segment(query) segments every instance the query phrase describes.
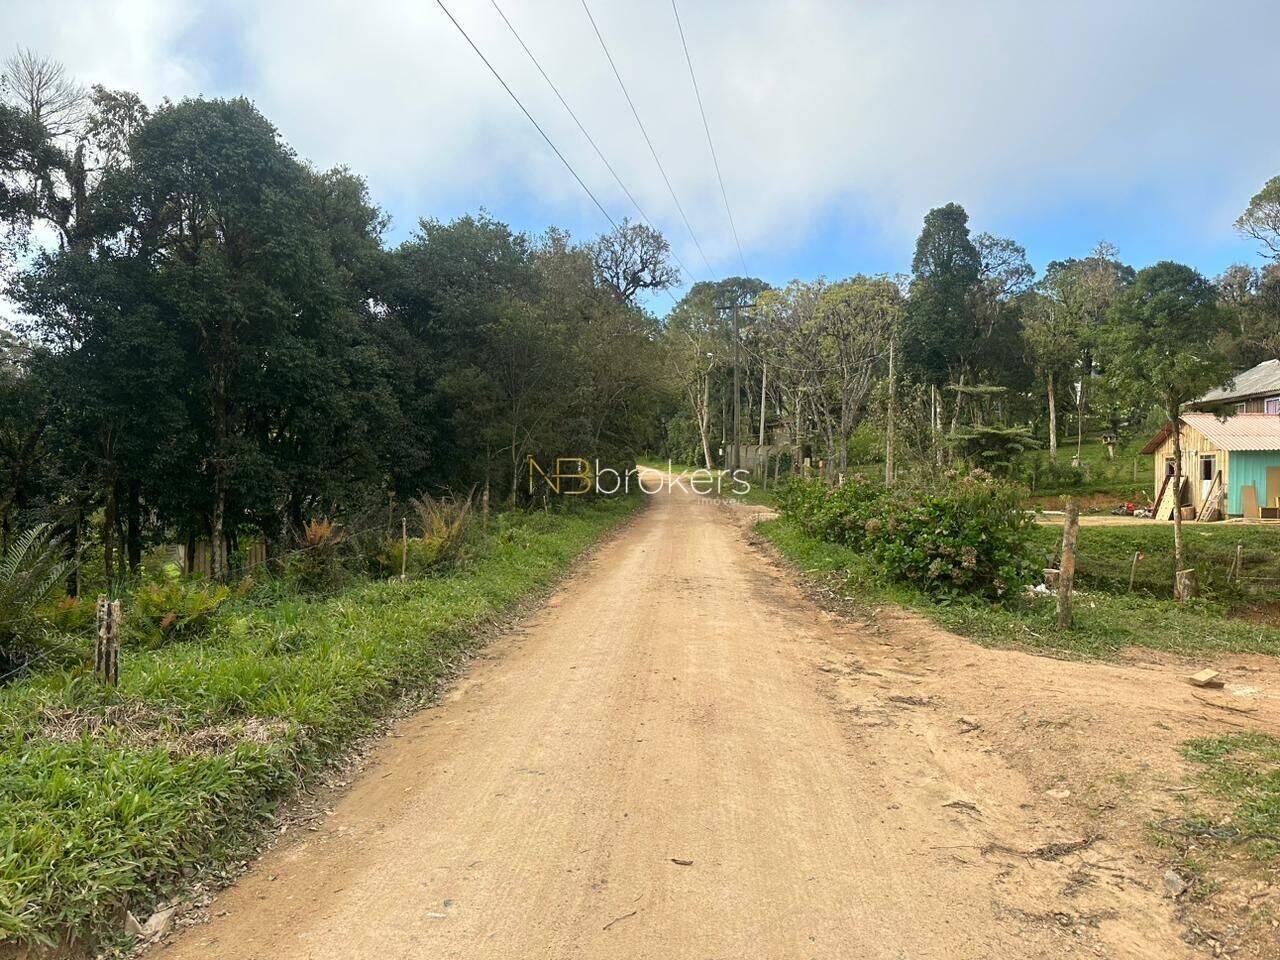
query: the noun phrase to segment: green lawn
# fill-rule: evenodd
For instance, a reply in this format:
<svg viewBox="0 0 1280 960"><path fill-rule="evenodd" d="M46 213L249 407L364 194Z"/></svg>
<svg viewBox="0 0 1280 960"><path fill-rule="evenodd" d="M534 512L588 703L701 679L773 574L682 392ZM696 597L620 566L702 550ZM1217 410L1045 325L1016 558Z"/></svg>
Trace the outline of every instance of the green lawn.
<svg viewBox="0 0 1280 960"><path fill-rule="evenodd" d="M1200 779L1210 792L1230 806L1230 816L1220 822L1203 816L1194 816L1172 829L1174 836L1180 835L1205 842L1240 843L1248 845L1254 853L1264 858L1280 856L1280 739L1258 733L1242 733L1189 741L1183 748L1184 755L1199 767Z"/></svg>
<svg viewBox="0 0 1280 960"><path fill-rule="evenodd" d="M1097 440L1086 441L1081 451L1081 465L1078 469L1070 466L1076 450L1074 442L1060 446L1056 465L1050 461L1047 450L1039 450L1025 454L1019 466L1018 481L1028 489L1029 496L1039 503L1063 496L1106 496L1122 502L1154 497L1152 456L1139 453L1147 438L1143 437L1118 446L1114 460L1109 458L1105 446Z"/></svg>
<svg viewBox="0 0 1280 960"><path fill-rule="evenodd" d="M785 518L759 524L757 530L774 542L785 557L805 573L833 583L859 603L893 602L922 613L946 629L989 646L1027 649L1060 655L1103 658L1114 657L1126 647L1137 646L1189 655L1217 651L1280 654L1280 629L1233 618L1224 604L1204 599L1185 604L1143 595L1118 595L1088 586L1083 549L1074 629L1058 631L1052 597L1024 601L1020 596L1001 606L976 600L941 603L900 585L885 583L869 560L849 548L807 536Z"/></svg>
<svg viewBox="0 0 1280 960"><path fill-rule="evenodd" d="M241 599L220 611L209 638L147 651L123 650L120 687L105 692L83 668L51 670L0 690L0 727L6 740L0 758L0 942L54 943L69 932L118 935L120 908L144 906L182 886L184 872L215 867L242 852L280 800L361 734L405 692L433 690L474 643L479 628L565 572L585 549L638 508L645 498L632 496L577 505L563 513L506 514L496 518L491 533L464 567L447 575L421 580L364 582L332 598Z"/></svg>
<svg viewBox="0 0 1280 960"><path fill-rule="evenodd" d="M1191 524L1184 526L1189 565L1196 569L1204 595L1235 604L1280 596L1280 527L1225 524ZM1151 523L1080 527L1077 557L1077 583L1083 588L1127 594L1134 553L1141 552L1135 579L1136 593L1159 598L1171 598L1173 582L1173 524ZM1044 566L1055 565L1063 530L1058 525L1038 525L1034 532L1034 546ZM1243 569L1246 577L1267 577L1275 580L1246 581L1243 592L1226 582L1236 554L1237 545L1242 545Z"/></svg>

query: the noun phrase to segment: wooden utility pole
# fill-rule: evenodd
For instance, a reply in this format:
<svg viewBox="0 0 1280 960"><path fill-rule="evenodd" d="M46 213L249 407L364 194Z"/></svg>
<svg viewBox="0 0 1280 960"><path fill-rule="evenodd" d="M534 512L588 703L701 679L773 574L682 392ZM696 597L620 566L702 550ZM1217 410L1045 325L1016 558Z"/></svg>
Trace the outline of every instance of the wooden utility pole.
<svg viewBox="0 0 1280 960"><path fill-rule="evenodd" d="M760 414L759 435L759 445L764 447L766 432L767 392L767 362L762 362L761 406Z"/></svg>
<svg viewBox="0 0 1280 960"><path fill-rule="evenodd" d="M739 446L741 435L741 412L740 408L741 392L740 331L740 315L743 308L750 308L756 306L754 302L746 304L736 303L728 307L717 308L723 310L727 309L732 311L733 351L733 391L732 414L732 433L730 451L727 458L727 465L731 472L740 467Z"/></svg>
<svg viewBox="0 0 1280 960"><path fill-rule="evenodd" d="M733 429L732 442L731 473L737 470L740 464L739 457L739 444L741 435L740 422L740 401L741 397L740 382L740 306L735 304L733 310L733 358L734 364L733 387Z"/></svg>
<svg viewBox="0 0 1280 960"><path fill-rule="evenodd" d="M1072 598L1079 519L1079 506L1073 498L1067 502L1057 596L1057 624L1059 629L1068 629L1072 624Z"/></svg>
<svg viewBox="0 0 1280 960"><path fill-rule="evenodd" d="M406 580L407 570L407 518L402 517L402 561L400 578L402 582Z"/></svg>
<svg viewBox="0 0 1280 960"><path fill-rule="evenodd" d="M896 393L895 358L894 337L891 330L889 348L889 383L888 406L886 428L886 449L885 482L890 485L894 482L895 474L895 439Z"/></svg>

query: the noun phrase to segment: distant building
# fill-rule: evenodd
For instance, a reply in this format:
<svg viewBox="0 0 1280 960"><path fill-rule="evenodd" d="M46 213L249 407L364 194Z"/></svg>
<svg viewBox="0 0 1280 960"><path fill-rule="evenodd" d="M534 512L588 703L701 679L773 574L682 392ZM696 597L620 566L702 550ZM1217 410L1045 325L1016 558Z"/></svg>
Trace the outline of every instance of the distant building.
<svg viewBox="0 0 1280 960"><path fill-rule="evenodd" d="M1181 419L1181 434L1183 488L1176 497L1171 485L1174 472L1173 425L1167 422L1141 452L1153 455L1157 518L1169 518L1176 503L1184 508L1184 513L1205 520L1233 516L1280 519L1280 360L1269 360L1237 375L1229 388L1214 390L1190 404Z"/></svg>
<svg viewBox="0 0 1280 960"><path fill-rule="evenodd" d="M1272 359L1236 375L1230 388L1211 391L1187 407L1193 410L1215 409L1225 413L1263 413L1280 415L1280 360Z"/></svg>

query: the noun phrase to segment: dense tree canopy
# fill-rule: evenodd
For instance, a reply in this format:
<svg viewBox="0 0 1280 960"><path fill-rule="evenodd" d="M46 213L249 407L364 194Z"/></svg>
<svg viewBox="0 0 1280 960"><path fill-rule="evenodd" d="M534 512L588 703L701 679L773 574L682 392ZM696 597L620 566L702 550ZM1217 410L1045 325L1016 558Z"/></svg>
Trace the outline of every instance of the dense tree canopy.
<svg viewBox="0 0 1280 960"><path fill-rule="evenodd" d="M660 367L656 321L635 299L674 281L665 239L634 226L584 245L555 230L531 239L482 213L446 223L425 218L406 242L389 250L382 237L387 223L359 177L343 169L317 171L297 157L266 118L246 99L190 99L149 110L131 93L79 89L53 64L25 54L11 65L0 120L0 200L9 295L21 310L16 338L6 331L0 381L0 523L5 531L43 519L56 523L70 542L100 537L108 579L139 564L147 543L208 539L218 575L227 570L227 552L247 535L282 545L315 516L358 519L423 491L466 491L480 483L519 500L526 457L583 456L616 463L649 446L664 386L647 372ZM32 248L27 242L38 223L54 229L58 242Z"/></svg>
<svg viewBox="0 0 1280 960"><path fill-rule="evenodd" d="M1065 429L1079 446L1089 428L1138 434L1220 374L1280 355L1280 264L1231 267L1212 283L1173 263L1136 273L1110 244L1049 264L1039 278L1016 240L971 230L968 211L952 202L925 214L908 278L847 273L844 279L795 280L779 289L750 276L694 283L677 302L673 289L689 281L660 231L628 220L584 243L555 228L524 234L483 211L448 222L425 216L403 243L387 243L388 220L355 172L316 169L297 156L267 119L247 99L191 99L150 107L131 92L82 86L56 63L23 50L5 66L0 102L0 280L19 313L0 334L0 542L17 528L48 520L72 543L100 543L108 578L138 565L148 544L210 540L218 571L245 537L285 545L308 520L324 516L355 523L424 491L489 489L493 496L527 501L527 460L571 455L624 464L645 450L721 467L735 444L765 447L791 466L805 458L840 473L886 456L891 437L928 470L952 458L1012 469L1018 451L1047 445L1051 458ZM1276 259L1279 178L1252 199L1236 225ZM1176 365L1211 357L1209 373ZM650 311L666 295L674 305L664 318Z"/></svg>

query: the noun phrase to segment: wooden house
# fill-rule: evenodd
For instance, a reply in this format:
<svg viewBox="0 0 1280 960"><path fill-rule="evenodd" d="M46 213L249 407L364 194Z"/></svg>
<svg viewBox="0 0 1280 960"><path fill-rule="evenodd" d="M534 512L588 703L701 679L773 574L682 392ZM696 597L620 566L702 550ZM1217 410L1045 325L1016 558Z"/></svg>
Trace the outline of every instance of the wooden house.
<svg viewBox="0 0 1280 960"><path fill-rule="evenodd" d="M1157 519L1170 519L1175 503L1184 507L1184 516L1207 520L1236 516L1280 519L1280 414L1260 412L1234 413L1226 417L1206 410L1189 410L1180 419L1183 487L1178 497L1174 490L1173 424L1167 423L1141 452L1154 455L1154 489L1158 491L1155 502Z"/></svg>
<svg viewBox="0 0 1280 960"><path fill-rule="evenodd" d="M1208 410L1226 415L1249 413L1265 413L1280 416L1280 360L1270 359L1236 375L1229 386L1211 391L1188 406L1192 410Z"/></svg>

